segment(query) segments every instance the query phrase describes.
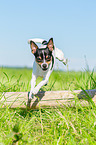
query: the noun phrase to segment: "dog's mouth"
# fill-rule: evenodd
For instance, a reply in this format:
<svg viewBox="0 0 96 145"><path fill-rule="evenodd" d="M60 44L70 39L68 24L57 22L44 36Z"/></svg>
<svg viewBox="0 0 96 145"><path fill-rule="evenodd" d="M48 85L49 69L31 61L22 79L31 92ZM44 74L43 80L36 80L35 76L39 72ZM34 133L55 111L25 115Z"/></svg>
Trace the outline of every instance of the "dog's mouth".
<svg viewBox="0 0 96 145"><path fill-rule="evenodd" d="M49 68L42 68L43 71L45 71Z"/></svg>

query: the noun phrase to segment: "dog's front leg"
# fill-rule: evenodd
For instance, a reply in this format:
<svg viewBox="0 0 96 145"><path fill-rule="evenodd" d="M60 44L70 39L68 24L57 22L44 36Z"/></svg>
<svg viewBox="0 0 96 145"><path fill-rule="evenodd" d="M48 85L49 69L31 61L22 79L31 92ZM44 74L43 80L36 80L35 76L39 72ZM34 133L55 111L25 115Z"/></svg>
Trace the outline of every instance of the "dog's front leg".
<svg viewBox="0 0 96 145"><path fill-rule="evenodd" d="M34 95L38 93L41 87L47 84L48 83L48 79L44 78L46 79L42 80L34 89L33 92Z"/></svg>
<svg viewBox="0 0 96 145"><path fill-rule="evenodd" d="M29 99L30 101L33 97L33 95L32 97L33 93L36 83L36 76L32 73L31 85L31 89L29 95Z"/></svg>

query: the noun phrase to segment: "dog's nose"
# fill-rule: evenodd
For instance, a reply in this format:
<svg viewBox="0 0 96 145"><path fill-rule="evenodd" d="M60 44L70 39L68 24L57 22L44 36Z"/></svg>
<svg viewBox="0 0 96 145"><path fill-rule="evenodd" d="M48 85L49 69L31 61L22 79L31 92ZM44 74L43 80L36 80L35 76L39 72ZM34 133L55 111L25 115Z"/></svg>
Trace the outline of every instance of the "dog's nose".
<svg viewBox="0 0 96 145"><path fill-rule="evenodd" d="M48 64L47 63L43 63L42 62L41 67L43 70L47 70L48 68Z"/></svg>
<svg viewBox="0 0 96 145"><path fill-rule="evenodd" d="M47 68L47 64L43 64L43 67L44 69Z"/></svg>

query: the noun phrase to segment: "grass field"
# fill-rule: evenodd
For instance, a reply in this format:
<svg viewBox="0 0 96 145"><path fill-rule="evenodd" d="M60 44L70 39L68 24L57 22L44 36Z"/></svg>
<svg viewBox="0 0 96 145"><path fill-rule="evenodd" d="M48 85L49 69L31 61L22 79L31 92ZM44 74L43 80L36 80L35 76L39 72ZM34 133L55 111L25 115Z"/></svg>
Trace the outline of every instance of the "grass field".
<svg viewBox="0 0 96 145"><path fill-rule="evenodd" d="M70 106L66 105L65 104L63 108L59 107L47 109L43 109L39 108L38 110L31 110L9 109L8 107L4 109L0 109L0 145L10 145L14 144L23 145L78 145L76 144L83 145L95 145L96 143L96 108L95 103L91 101L87 107L81 105L79 100L77 98L75 101L75 106ZM55 71L51 74L49 82L47 86L42 87L42 90L46 91L55 90L68 90L91 89L96 89L96 73L87 71L83 72L65 72ZM25 91L30 91L30 83L32 70L28 69L20 69L4 68L0 68L0 92ZM41 78L38 78L37 83L40 82Z"/></svg>

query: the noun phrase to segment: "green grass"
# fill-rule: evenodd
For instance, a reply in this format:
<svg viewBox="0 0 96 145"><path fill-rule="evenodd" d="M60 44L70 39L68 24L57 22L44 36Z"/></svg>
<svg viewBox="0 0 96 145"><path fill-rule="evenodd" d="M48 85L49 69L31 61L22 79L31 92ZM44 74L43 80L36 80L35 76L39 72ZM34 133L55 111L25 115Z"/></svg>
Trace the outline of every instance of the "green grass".
<svg viewBox="0 0 96 145"><path fill-rule="evenodd" d="M76 144L83 145L95 145L96 143L96 107L92 101L93 100L89 101L89 105L87 106L82 106L79 100L77 98L75 101L75 105L73 106L64 105L64 107L63 108L59 107L47 109L43 109L39 108L38 110L31 110L9 109L8 107L4 109L0 109L0 145L10 145L14 144L23 145L78 145ZM41 88L45 91L56 90L77 90L82 88L83 89L96 89L96 73L87 71L85 72L65 72L55 71L51 74L48 85ZM4 92L9 91L9 92L16 91L30 91L30 83L32 70L28 69L16 69L4 68L0 68L0 92ZM41 78L38 78L37 83L41 82Z"/></svg>

